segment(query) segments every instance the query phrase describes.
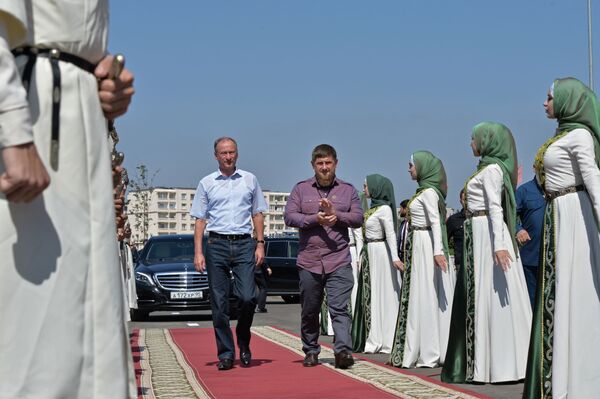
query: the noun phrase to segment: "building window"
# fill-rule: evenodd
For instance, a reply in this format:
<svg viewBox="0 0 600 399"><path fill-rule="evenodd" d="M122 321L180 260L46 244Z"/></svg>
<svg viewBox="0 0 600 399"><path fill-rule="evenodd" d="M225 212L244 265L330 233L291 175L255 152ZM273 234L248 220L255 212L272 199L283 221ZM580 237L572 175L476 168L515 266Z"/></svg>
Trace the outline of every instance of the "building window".
<svg viewBox="0 0 600 399"><path fill-rule="evenodd" d="M168 223L160 222L158 222L158 228L160 229L164 229L168 228Z"/></svg>
<svg viewBox="0 0 600 399"><path fill-rule="evenodd" d="M158 192L157 195L158 199L167 199L167 193L165 192Z"/></svg>
<svg viewBox="0 0 600 399"><path fill-rule="evenodd" d="M158 218L161 219L165 219L167 218L168 214L164 212L159 212L158 214Z"/></svg>
<svg viewBox="0 0 600 399"><path fill-rule="evenodd" d="M182 203L181 206L182 209L187 209L187 203Z"/></svg>
<svg viewBox="0 0 600 399"><path fill-rule="evenodd" d="M161 209L167 209L167 203L165 202L158 202L158 208Z"/></svg>
<svg viewBox="0 0 600 399"><path fill-rule="evenodd" d="M186 200L187 198L187 194L185 193L181 193L181 198L182 200Z"/></svg>
<svg viewBox="0 0 600 399"><path fill-rule="evenodd" d="M169 228L174 229L176 229L176 224L175 222L171 222L170 224L169 222Z"/></svg>
<svg viewBox="0 0 600 399"><path fill-rule="evenodd" d="M175 219L176 217L176 213L171 212L170 214L169 212L169 218L171 219Z"/></svg>
<svg viewBox="0 0 600 399"><path fill-rule="evenodd" d="M169 205L169 209L176 209L176 203L174 202L170 202Z"/></svg>
<svg viewBox="0 0 600 399"><path fill-rule="evenodd" d="M170 194L169 192L169 199L175 199L176 195L176 194L175 192L171 192Z"/></svg>
<svg viewBox="0 0 600 399"><path fill-rule="evenodd" d="M191 194L190 198L193 202L195 195L195 194Z"/></svg>

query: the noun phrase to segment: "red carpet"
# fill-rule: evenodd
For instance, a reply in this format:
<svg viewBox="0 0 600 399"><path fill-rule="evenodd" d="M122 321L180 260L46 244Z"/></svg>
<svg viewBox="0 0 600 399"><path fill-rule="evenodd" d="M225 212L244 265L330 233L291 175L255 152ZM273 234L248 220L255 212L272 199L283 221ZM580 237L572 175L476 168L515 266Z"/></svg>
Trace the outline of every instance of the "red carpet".
<svg viewBox="0 0 600 399"><path fill-rule="evenodd" d="M237 358L233 369L226 371L217 371L216 347L213 329L179 329L165 330L159 329L137 330L132 334L131 341L135 364L139 398L210 398L217 399L242 398L246 399L347 398L376 399L382 398L484 398L484 396L460 390L445 384L362 359L351 369L345 371L333 369L333 354L330 348L323 347L320 359L323 364L312 368L302 368L303 355L299 350L301 346L299 338L284 331L269 327L254 327L251 345L254 356L250 368L242 368Z"/></svg>

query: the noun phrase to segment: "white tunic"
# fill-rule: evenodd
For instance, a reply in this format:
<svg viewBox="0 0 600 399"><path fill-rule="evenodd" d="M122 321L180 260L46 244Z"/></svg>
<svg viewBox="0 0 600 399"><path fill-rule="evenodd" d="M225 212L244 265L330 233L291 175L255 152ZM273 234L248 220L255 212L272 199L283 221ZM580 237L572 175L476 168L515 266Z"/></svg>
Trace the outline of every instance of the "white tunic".
<svg viewBox="0 0 600 399"><path fill-rule="evenodd" d="M365 236L367 240L367 245L370 273L370 302L371 318L369 334L366 340L364 353L390 353L392 348L396 323L395 312L398 308L400 298L401 280L399 272L392 263L399 260L396 249L397 245L391 207L383 205L379 207L365 222ZM383 237L386 241L368 242L372 240L381 240Z"/></svg>
<svg viewBox="0 0 600 399"><path fill-rule="evenodd" d="M100 107L96 77L73 65L61 62L62 96L60 119L60 154L58 171L51 170L48 164L51 118L52 75L48 59L39 57L36 64L29 92L29 102L33 123L33 139L51 178L51 185L40 197L28 204L13 204L0 194L0 253L2 257L0 278L0 398L87 398L124 398L137 396L123 314L123 296L116 242L110 161L106 123ZM37 0L0 0L0 9L10 12L12 17L0 19L0 25L11 46L23 44L53 46L97 63L106 52L108 3L102 0L57 1ZM2 130L2 143L14 143L9 136L20 132ZM29 32L24 43L19 33L19 26ZM8 53L0 51L0 64L4 65ZM25 58L19 57L18 63L22 68ZM5 170L0 161L0 174ZM2 85L0 92L9 90Z"/></svg>
<svg viewBox="0 0 600 399"><path fill-rule="evenodd" d="M508 228L504 222L501 204L501 196L503 185L503 173L499 165L493 164L486 167L470 180L467 186L467 207L469 211L487 210L489 215L472 218L474 271L475 275L475 310L474 381L481 382L498 382L519 380L525 377L529 338L531 330L532 312L521 262L516 256ZM506 273L495 263L494 256L497 250L507 250L514 261Z"/></svg>
<svg viewBox="0 0 600 399"><path fill-rule="evenodd" d="M455 281L454 267L448 267L446 273L434 264L434 255L444 255L438 203L439 197L434 189L429 188L424 190L414 199L410 203L411 227L428 227L432 230L413 230L411 276L404 357L402 361L402 367L436 367L444 362L448 340Z"/></svg>
<svg viewBox="0 0 600 399"><path fill-rule="evenodd" d="M585 184L587 191L568 194L555 199L556 265L556 279L552 375L552 390L554 398L596 398L600 389L600 370L593 365L600 357L600 238L594 213L600 216L600 172L595 164L593 138L587 130L575 129L548 147L544 159L546 179L545 188L550 192L578 185Z"/></svg>

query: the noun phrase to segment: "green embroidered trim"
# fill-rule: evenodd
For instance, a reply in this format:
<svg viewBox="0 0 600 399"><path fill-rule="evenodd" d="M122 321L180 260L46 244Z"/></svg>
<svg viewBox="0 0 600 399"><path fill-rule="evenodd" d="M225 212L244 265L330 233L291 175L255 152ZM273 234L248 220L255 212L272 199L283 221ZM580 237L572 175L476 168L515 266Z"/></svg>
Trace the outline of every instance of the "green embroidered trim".
<svg viewBox="0 0 600 399"><path fill-rule="evenodd" d="M467 218L464 223L464 250L463 259L466 276L466 299L467 297L466 311L466 382L472 382L474 377L474 354L475 332L475 301L476 297L475 286L474 266L473 241L472 218Z"/></svg>
<svg viewBox="0 0 600 399"><path fill-rule="evenodd" d="M406 337L406 333L407 325L411 277L413 232L409 231L406 241L406 246L405 269L403 273L402 289L399 309L397 319L396 328L391 355L390 356L390 363L396 367L402 367Z"/></svg>
<svg viewBox="0 0 600 399"><path fill-rule="evenodd" d="M538 182L542 188L545 188L545 172L543 162L545 154L549 146L550 146L568 133L568 131L564 131L547 140L538 150L535 157L534 163L534 167L536 174Z"/></svg>
<svg viewBox="0 0 600 399"><path fill-rule="evenodd" d="M553 201L549 201L546 206L544 217L543 252L543 256L542 265L543 269L542 288L544 297L543 298L542 341L542 347L541 377L542 385L540 388L542 391L542 398L552 398L552 369L554 326L555 293L556 271L556 245L554 208Z"/></svg>
<svg viewBox="0 0 600 399"><path fill-rule="evenodd" d="M324 291L323 296L323 300L321 305L320 320L320 326L321 334L323 335L327 335L328 331L328 307L327 294L325 290Z"/></svg>

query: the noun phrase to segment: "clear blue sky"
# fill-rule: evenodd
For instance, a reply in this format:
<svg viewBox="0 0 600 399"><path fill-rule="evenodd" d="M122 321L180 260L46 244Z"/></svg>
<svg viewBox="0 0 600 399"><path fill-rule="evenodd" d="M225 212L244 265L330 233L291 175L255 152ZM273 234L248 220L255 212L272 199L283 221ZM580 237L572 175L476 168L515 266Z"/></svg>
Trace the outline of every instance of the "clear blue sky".
<svg viewBox="0 0 600 399"><path fill-rule="evenodd" d="M212 147L215 138L226 134L237 138L239 146L239 167L256 173L263 189L289 191L297 181L311 176L310 153L315 144L330 143L339 151L338 176L360 188L366 174L381 173L393 181L398 202L410 196L417 187L406 171L411 152L425 148L444 160L449 182L449 206L458 206L457 193L477 165L469 147L471 127L483 120L503 122L512 129L518 146L519 162L524 166L524 179L528 179L536 149L554 132L555 122L545 119L542 103L554 77L574 76L587 83L587 0L468 1L390 0L365 1L345 0L275 0L183 1L169 2L112 0L109 51L125 53L128 67L135 72L137 93L129 113L116 122L122 140L118 147L127 154L125 165L133 176L135 166L142 163L157 172L155 185L195 187L201 177L217 169ZM596 1L593 9L596 89L600 86L600 3Z"/></svg>

